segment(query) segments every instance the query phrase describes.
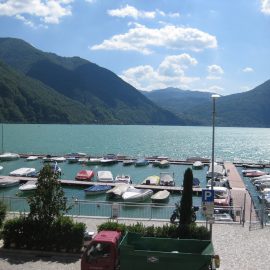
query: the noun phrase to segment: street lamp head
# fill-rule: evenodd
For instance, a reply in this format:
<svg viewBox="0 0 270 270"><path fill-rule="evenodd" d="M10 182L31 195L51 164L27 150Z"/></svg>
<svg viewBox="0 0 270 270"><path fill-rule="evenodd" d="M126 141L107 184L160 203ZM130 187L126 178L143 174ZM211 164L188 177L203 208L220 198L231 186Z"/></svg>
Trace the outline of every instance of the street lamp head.
<svg viewBox="0 0 270 270"><path fill-rule="evenodd" d="M212 94L211 98L212 96L212 100L213 99L219 98L221 96L218 94Z"/></svg>

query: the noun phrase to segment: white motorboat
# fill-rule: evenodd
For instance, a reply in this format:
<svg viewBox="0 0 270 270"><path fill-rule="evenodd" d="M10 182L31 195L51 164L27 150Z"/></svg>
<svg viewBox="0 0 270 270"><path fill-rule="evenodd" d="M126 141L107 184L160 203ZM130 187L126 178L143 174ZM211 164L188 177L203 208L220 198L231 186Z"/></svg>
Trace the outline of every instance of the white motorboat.
<svg viewBox="0 0 270 270"><path fill-rule="evenodd" d="M40 157L36 156L30 156L26 158L26 161L34 161L38 159Z"/></svg>
<svg viewBox="0 0 270 270"><path fill-rule="evenodd" d="M103 158L89 158L86 162L87 165L97 165L101 163L101 159Z"/></svg>
<svg viewBox="0 0 270 270"><path fill-rule="evenodd" d="M159 185L160 181L160 176L154 175L150 176L149 176L143 180L142 184L145 185Z"/></svg>
<svg viewBox="0 0 270 270"><path fill-rule="evenodd" d="M124 192L126 192L130 186L129 184L121 184L123 183L119 184L114 187L106 192L106 193L108 197L108 198L113 199L121 198Z"/></svg>
<svg viewBox="0 0 270 270"><path fill-rule="evenodd" d="M115 183L121 183L130 184L132 183L130 175L126 175L122 174L120 176L120 174L116 176L115 179Z"/></svg>
<svg viewBox="0 0 270 270"><path fill-rule="evenodd" d="M97 174L97 181L102 182L114 182L114 179L112 174L111 171L98 171Z"/></svg>
<svg viewBox="0 0 270 270"><path fill-rule="evenodd" d="M168 168L170 166L170 162L168 160L164 159L165 160L161 160L158 165L160 168Z"/></svg>
<svg viewBox="0 0 270 270"><path fill-rule="evenodd" d="M52 161L59 162L65 162L66 160L66 158L64 157L54 157L53 156Z"/></svg>
<svg viewBox="0 0 270 270"><path fill-rule="evenodd" d="M212 163L210 163L209 168L207 172L206 178L207 177L208 178L212 178L214 175L214 178L221 178L225 176L226 175L226 171L223 165L214 163L214 174L212 174Z"/></svg>
<svg viewBox="0 0 270 270"><path fill-rule="evenodd" d="M158 203L162 203L168 201L170 194L170 192L166 190L162 190L160 191L159 191L153 195L151 197L152 202Z"/></svg>
<svg viewBox="0 0 270 270"><path fill-rule="evenodd" d="M5 180L6 179L1 179L0 182L0 188L4 188L11 187L17 185L19 185L20 181L18 180L9 179Z"/></svg>
<svg viewBox="0 0 270 270"><path fill-rule="evenodd" d="M6 152L8 153L4 153L0 155L0 160L3 161L10 161L15 160L20 158L20 156L18 154L14 153Z"/></svg>
<svg viewBox="0 0 270 270"><path fill-rule="evenodd" d="M3 170L3 166L0 166L0 171Z"/></svg>
<svg viewBox="0 0 270 270"><path fill-rule="evenodd" d="M125 201L135 202L140 202L144 201L148 199L152 196L153 192L151 189L139 189L135 188L132 186L130 186L127 190L127 191L123 193L122 198Z"/></svg>
<svg viewBox="0 0 270 270"><path fill-rule="evenodd" d="M213 186L220 187L228 187L229 185L228 179L224 177L222 178L215 178L213 181ZM212 179L209 179L207 183L206 188L208 188L212 186Z"/></svg>
<svg viewBox="0 0 270 270"><path fill-rule="evenodd" d="M26 177L31 176L36 172L36 169L34 168L20 168L18 169L13 171L8 174L11 176L22 176Z"/></svg>
<svg viewBox="0 0 270 270"><path fill-rule="evenodd" d="M30 181L28 181L28 182L24 184L19 187L19 190L23 192L30 192L36 190L37 188L36 182Z"/></svg>
<svg viewBox="0 0 270 270"><path fill-rule="evenodd" d="M195 161L192 166L192 167L194 170L198 170L203 169L204 166L202 162L200 161Z"/></svg>
<svg viewBox="0 0 270 270"><path fill-rule="evenodd" d="M163 186L175 186L174 175L174 173L164 172L165 173L160 173L160 185Z"/></svg>

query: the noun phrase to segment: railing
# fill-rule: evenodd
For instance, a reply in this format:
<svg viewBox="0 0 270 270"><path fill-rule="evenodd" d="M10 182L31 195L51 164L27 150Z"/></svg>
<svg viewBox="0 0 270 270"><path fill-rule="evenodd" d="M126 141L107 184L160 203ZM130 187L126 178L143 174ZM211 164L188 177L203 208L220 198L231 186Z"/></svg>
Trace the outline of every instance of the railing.
<svg viewBox="0 0 270 270"><path fill-rule="evenodd" d="M171 215L176 205L170 205L147 203L133 203L115 202L97 201L79 200L75 199L68 201L68 205L73 208L67 213L72 216L82 216L110 218L132 219L139 220L156 220L169 221ZM2 199L7 206L9 212L29 213L29 206L25 197L2 197ZM242 224L243 220L243 211L242 207L220 207L215 209L215 213L227 213L232 219L221 218L215 221L216 223L221 222L233 222ZM199 207L199 211L196 213L197 217L197 221L205 222L205 218L202 211L201 207Z"/></svg>

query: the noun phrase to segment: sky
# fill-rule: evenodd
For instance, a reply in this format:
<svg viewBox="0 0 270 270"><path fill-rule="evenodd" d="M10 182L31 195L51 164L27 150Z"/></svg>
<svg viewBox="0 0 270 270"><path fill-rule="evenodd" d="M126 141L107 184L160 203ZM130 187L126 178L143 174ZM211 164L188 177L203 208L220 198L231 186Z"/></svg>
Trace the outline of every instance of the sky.
<svg viewBox="0 0 270 270"><path fill-rule="evenodd" d="M110 70L138 89L147 91L172 87L188 90L194 90L215 92L222 95L227 95L250 90L270 79L270 0L92 0L0 0L0 37L13 37L22 39L39 49L46 52L52 52L64 57L78 56Z"/></svg>

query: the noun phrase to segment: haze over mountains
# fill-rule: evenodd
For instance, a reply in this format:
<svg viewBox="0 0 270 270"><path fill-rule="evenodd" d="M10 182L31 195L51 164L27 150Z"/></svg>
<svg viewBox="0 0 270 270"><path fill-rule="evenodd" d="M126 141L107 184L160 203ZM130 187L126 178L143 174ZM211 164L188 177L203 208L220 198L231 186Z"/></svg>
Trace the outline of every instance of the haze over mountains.
<svg viewBox="0 0 270 270"><path fill-rule="evenodd" d="M22 40L11 38L0 38L0 121L14 123L66 123L139 124L178 125L211 125L212 102L211 93L170 88L148 92L139 91L124 81L112 72L88 61L77 57L68 58L59 56L39 50ZM217 126L270 127L270 109L268 103L270 96L270 80L250 91L242 93L221 97L217 101Z"/></svg>

